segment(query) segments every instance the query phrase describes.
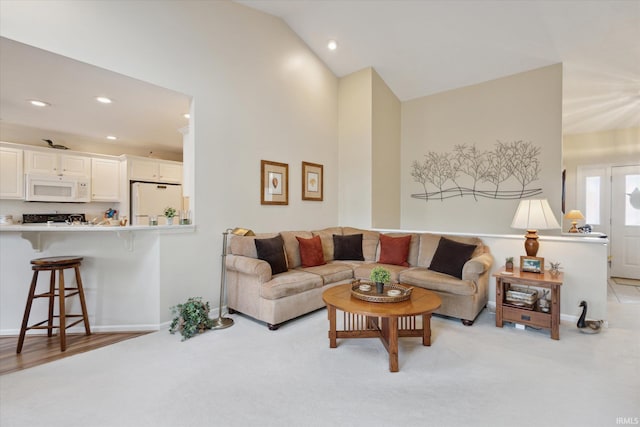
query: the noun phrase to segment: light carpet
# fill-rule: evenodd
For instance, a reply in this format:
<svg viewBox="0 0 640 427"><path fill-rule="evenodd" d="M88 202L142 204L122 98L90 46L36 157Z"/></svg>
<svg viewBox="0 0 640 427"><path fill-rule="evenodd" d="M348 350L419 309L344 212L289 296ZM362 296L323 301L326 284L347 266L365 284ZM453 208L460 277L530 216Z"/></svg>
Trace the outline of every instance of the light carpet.
<svg viewBox="0 0 640 427"><path fill-rule="evenodd" d="M432 347L423 347L417 338L400 338L399 358L400 372L389 373L387 353L378 339L338 340L338 349L328 348L326 310L321 310L283 325L279 331L269 331L265 325L235 314L236 325L228 329L208 332L184 342L164 330L76 356L0 377L0 427L184 426L615 426L620 417L640 417L640 305L609 302L609 328L596 335L580 334L573 324L561 324L560 341L551 340L547 331L495 327L495 316L486 309L471 328L453 319L433 318Z"/></svg>

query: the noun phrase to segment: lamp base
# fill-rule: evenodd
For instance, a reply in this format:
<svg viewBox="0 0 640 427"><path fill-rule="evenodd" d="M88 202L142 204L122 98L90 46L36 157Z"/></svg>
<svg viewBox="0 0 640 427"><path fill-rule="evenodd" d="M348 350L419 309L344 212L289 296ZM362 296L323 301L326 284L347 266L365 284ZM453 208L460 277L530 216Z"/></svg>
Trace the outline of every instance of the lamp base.
<svg viewBox="0 0 640 427"><path fill-rule="evenodd" d="M222 317L218 317L218 318L214 320L213 324L212 329L222 329L227 328L233 325L234 324L234 320L230 318Z"/></svg>
<svg viewBox="0 0 640 427"><path fill-rule="evenodd" d="M572 221L572 225L568 232L571 233L578 233L579 230L577 229L576 224L577 226L577 221Z"/></svg>
<svg viewBox="0 0 640 427"><path fill-rule="evenodd" d="M525 246L525 250L528 256L532 257L536 256L539 248L539 244L538 239L537 230L527 230L526 238L524 246Z"/></svg>

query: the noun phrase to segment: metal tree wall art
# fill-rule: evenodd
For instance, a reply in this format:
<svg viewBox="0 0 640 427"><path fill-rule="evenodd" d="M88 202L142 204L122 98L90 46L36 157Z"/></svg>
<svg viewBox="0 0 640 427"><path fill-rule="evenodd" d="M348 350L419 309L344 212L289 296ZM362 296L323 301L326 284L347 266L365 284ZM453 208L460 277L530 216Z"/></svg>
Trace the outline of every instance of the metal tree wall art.
<svg viewBox="0 0 640 427"><path fill-rule="evenodd" d="M435 199L441 201L449 198L471 196L477 201L479 197L498 199L518 199L532 197L542 193L542 188L526 188L538 179L541 169L539 158L542 149L531 142L524 142L520 140L508 143L497 142L493 150L487 151L479 150L476 146L456 145L452 152L439 153L431 151L426 154L422 162L413 161L411 167L411 175L414 181L421 184L424 192L411 194L411 197L427 201ZM429 191L429 187L435 187L435 191Z"/></svg>

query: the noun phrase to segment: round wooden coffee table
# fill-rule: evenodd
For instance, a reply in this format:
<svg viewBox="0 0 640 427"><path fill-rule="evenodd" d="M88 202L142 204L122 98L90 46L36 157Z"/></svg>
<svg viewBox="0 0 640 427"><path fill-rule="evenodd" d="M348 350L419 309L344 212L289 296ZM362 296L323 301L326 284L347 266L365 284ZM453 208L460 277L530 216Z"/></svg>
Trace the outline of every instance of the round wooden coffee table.
<svg viewBox="0 0 640 427"><path fill-rule="evenodd" d="M328 309L330 348L337 348L337 338L380 338L389 355L389 370L396 373L399 369L398 358L398 337L422 337L423 346L431 346L431 333L430 322L432 313L440 307L441 303L440 297L431 291L414 287L409 300L391 303L383 302L369 302L354 298L351 294L351 284L344 284L327 289L323 294L323 299ZM336 330L336 310L344 311L344 330ZM416 322L416 316L422 316L422 327L418 328Z"/></svg>

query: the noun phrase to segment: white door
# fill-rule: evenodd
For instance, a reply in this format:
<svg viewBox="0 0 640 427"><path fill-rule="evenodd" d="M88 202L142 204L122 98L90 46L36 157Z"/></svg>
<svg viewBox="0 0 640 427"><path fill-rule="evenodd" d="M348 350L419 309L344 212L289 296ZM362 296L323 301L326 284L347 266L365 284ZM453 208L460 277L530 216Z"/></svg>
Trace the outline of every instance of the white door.
<svg viewBox="0 0 640 427"><path fill-rule="evenodd" d="M640 279L640 165L612 167L611 208L611 276L636 279Z"/></svg>

